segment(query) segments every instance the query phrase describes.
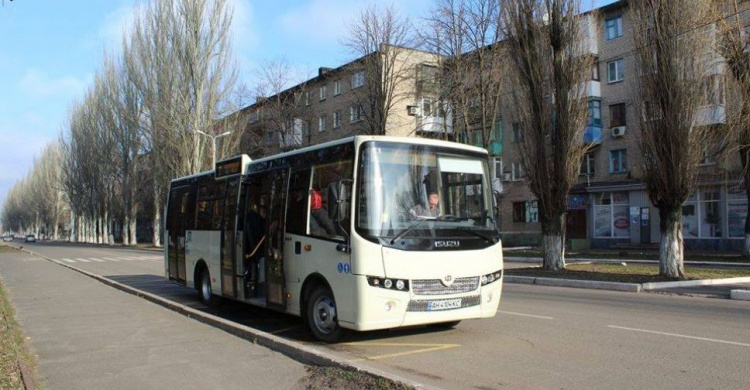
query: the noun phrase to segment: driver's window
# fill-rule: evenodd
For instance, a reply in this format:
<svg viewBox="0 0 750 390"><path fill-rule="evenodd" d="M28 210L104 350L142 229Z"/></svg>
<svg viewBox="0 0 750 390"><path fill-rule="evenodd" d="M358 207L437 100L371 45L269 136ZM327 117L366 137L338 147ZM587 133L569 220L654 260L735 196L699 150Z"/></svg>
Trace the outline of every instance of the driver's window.
<svg viewBox="0 0 750 390"><path fill-rule="evenodd" d="M352 163L349 159L336 162L317 165L313 167L309 195L309 234L314 236L329 237L340 237L349 233L349 219L347 215L338 216L339 185L343 181L350 181L352 177ZM345 193L342 201L348 206L350 193Z"/></svg>

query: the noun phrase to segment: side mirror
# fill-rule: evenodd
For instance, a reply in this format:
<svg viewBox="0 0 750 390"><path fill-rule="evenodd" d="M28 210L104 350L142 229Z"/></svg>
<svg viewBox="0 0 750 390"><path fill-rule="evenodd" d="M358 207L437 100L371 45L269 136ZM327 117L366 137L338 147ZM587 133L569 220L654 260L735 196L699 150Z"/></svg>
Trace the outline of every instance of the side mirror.
<svg viewBox="0 0 750 390"><path fill-rule="evenodd" d="M339 181L337 185L336 198L336 210L334 219L337 223L349 217L351 195L351 191L353 180L347 179Z"/></svg>

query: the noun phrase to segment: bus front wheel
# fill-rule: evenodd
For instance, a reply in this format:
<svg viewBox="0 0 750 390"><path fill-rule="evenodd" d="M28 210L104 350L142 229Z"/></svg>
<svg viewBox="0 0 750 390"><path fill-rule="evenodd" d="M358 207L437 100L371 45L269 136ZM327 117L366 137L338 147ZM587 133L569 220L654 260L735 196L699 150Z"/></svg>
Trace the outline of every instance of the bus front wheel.
<svg viewBox="0 0 750 390"><path fill-rule="evenodd" d="M307 301L307 322L309 327L315 338L323 342L332 343L341 340L349 332L339 326L338 321L335 301L332 293L329 288L322 286L315 288Z"/></svg>
<svg viewBox="0 0 750 390"><path fill-rule="evenodd" d="M211 284L209 271L204 268L200 274L200 285L198 289L201 301L206 305L210 307L216 307L220 302L220 298L213 294Z"/></svg>

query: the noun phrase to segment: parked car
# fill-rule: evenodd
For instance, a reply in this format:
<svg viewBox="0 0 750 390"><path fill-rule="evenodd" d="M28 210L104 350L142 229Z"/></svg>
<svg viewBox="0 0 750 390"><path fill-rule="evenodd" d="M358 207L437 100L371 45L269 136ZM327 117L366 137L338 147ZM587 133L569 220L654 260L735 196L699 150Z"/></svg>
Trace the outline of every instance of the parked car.
<svg viewBox="0 0 750 390"><path fill-rule="evenodd" d="M13 241L13 237L14 238L11 234L6 234L2 237L3 241L8 242Z"/></svg>
<svg viewBox="0 0 750 390"><path fill-rule="evenodd" d="M31 234L30 234L25 237L25 242L29 242L32 243L36 242L36 239L35 235Z"/></svg>

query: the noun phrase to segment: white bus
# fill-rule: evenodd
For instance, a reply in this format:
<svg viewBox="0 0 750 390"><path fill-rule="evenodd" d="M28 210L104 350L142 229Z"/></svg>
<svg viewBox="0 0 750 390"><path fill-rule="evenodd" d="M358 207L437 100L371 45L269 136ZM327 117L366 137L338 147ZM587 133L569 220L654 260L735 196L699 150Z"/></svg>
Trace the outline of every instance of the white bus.
<svg viewBox="0 0 750 390"><path fill-rule="evenodd" d="M302 316L317 340L335 343L350 330L363 331L426 324L451 328L464 319L494 317L501 297L503 270L502 249L494 218L494 205L490 185L487 151L480 148L449 142L414 138L357 136L256 160L244 155L217 162L213 171L172 180L168 199L165 228L165 273L169 279L196 289L203 302L213 306L221 297Z"/></svg>

